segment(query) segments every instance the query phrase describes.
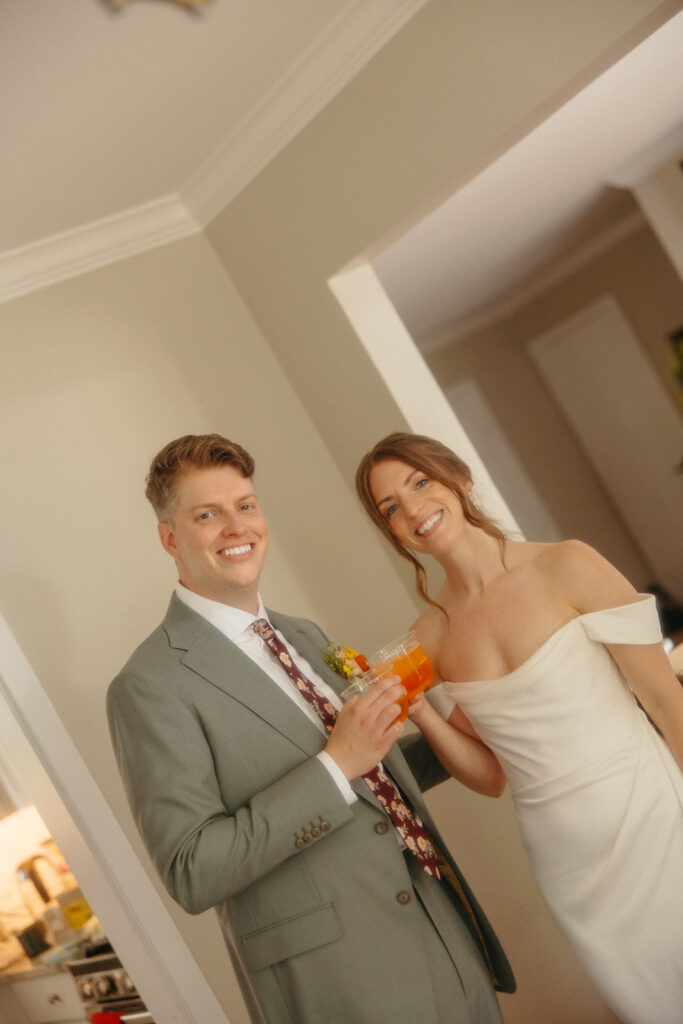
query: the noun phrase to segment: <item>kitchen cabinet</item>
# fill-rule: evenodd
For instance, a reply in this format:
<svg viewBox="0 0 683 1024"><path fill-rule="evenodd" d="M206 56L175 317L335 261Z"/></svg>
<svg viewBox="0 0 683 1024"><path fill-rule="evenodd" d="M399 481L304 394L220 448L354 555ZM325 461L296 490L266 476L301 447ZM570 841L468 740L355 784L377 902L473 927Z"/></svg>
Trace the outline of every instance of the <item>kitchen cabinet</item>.
<svg viewBox="0 0 683 1024"><path fill-rule="evenodd" d="M5 983L0 986L0 1024L32 1024L21 1004L14 993L13 988L9 983Z"/></svg>
<svg viewBox="0 0 683 1024"><path fill-rule="evenodd" d="M85 1024L89 1019L84 1006L79 997L71 974L61 971L56 971L36 976L29 972L6 979L0 985L0 1024Z"/></svg>

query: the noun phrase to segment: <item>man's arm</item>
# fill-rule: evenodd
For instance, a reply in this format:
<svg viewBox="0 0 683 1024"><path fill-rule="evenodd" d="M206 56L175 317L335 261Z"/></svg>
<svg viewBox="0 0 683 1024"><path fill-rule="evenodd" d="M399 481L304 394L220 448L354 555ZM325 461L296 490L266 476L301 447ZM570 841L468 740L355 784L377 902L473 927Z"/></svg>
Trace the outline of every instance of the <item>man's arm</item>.
<svg viewBox="0 0 683 1024"><path fill-rule="evenodd" d="M301 759L301 750L281 740L287 751L286 770L279 776L266 751L259 750L256 736L252 747L253 763L245 763L243 756L244 743L236 750L235 776L259 788L240 806L227 808L223 793L243 788L244 782L231 787L231 779L219 781L211 745L196 709L158 679L127 673L114 680L107 697L107 709L113 744L135 821L170 895L190 913L199 913L237 892L301 851L295 840L310 829L311 823L324 822L327 828L304 845L304 849L352 819L353 813L325 767L314 757ZM234 724L225 721L226 742Z"/></svg>

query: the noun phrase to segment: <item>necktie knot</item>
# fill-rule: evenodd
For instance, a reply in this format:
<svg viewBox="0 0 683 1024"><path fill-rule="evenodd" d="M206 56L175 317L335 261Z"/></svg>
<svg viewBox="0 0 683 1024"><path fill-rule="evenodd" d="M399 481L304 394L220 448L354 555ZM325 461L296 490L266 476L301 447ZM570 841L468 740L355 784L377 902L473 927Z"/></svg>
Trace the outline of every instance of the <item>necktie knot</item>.
<svg viewBox="0 0 683 1024"><path fill-rule="evenodd" d="M263 618L259 618L252 622L249 627L252 631L264 639L269 639L273 634L273 629L267 619Z"/></svg>

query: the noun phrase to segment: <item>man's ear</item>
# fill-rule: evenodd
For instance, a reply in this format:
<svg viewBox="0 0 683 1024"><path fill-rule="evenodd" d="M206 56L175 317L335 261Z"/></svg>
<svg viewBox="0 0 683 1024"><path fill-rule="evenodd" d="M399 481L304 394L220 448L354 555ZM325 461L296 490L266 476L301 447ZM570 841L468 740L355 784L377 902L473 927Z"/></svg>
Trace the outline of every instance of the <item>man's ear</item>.
<svg viewBox="0 0 683 1024"><path fill-rule="evenodd" d="M175 559L177 552L173 528L171 524L167 522L159 522L157 526L159 538L164 549Z"/></svg>

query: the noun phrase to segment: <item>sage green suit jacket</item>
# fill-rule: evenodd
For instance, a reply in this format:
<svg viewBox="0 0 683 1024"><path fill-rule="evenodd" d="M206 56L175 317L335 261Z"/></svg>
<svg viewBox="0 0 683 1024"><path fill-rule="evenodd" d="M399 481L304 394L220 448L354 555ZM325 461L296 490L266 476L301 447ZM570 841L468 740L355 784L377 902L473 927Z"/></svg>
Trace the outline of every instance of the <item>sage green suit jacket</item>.
<svg viewBox="0 0 683 1024"><path fill-rule="evenodd" d="M317 755L326 738L268 676L219 631L174 596L163 624L141 645L108 689L107 709L114 748L135 821L168 892L186 911L195 914L214 907L253 1019L274 1024L369 1024L377 1022L437 1024L427 972L417 951L415 915L424 914L417 899L396 896L413 892L406 864L385 815L362 780L353 784L359 799L350 807ZM400 750L395 744L384 763L439 843L445 849L420 793L446 776L422 738L410 736ZM464 917L504 991L515 989L508 963L481 909L454 865ZM339 691L344 682L322 662L327 638L313 623L269 613L271 621L329 684Z"/></svg>

